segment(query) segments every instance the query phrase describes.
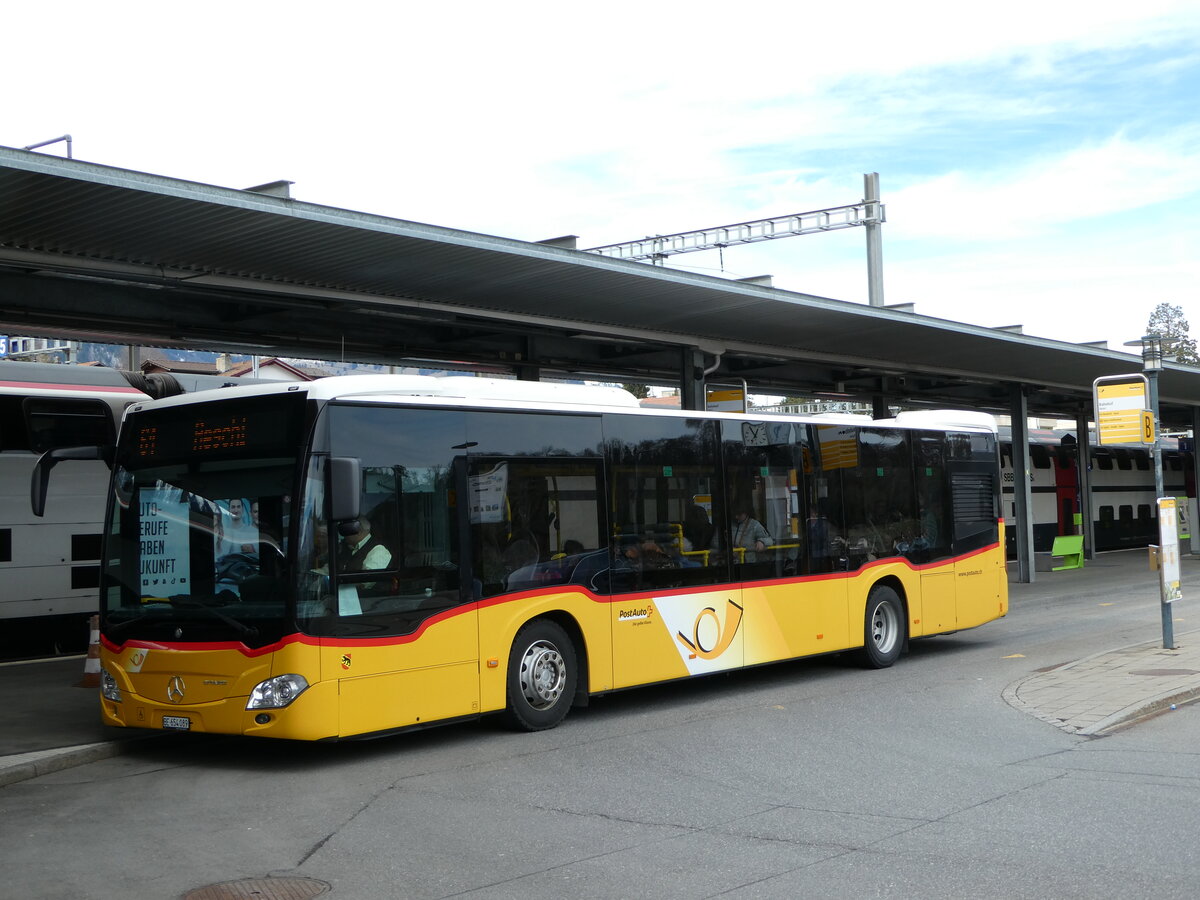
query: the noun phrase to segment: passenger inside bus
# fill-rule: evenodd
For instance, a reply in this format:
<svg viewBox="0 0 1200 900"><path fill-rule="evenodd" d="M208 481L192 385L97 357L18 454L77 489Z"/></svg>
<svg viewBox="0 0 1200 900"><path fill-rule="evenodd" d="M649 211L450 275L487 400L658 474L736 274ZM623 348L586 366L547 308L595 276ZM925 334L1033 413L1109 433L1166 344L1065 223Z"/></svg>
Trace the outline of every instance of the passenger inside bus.
<svg viewBox="0 0 1200 900"><path fill-rule="evenodd" d="M631 567L644 570L657 569L678 568L680 564L678 555L665 548L660 535L651 531L645 531L638 540L627 543L623 548L623 556ZM672 544L667 543L667 547L674 549Z"/></svg>
<svg viewBox="0 0 1200 900"><path fill-rule="evenodd" d="M684 545L682 549L686 552L699 551L711 550L715 536L715 530L710 522L708 513L701 505L693 504L688 510L682 527Z"/></svg>
<svg viewBox="0 0 1200 900"><path fill-rule="evenodd" d="M732 532L732 546L736 552L738 548L744 550L744 562L755 562L773 541L771 536L763 525L751 515L751 510L744 507L736 511Z"/></svg>
<svg viewBox="0 0 1200 900"><path fill-rule="evenodd" d="M831 571L835 568L839 553L836 536L832 525L826 513L824 501L810 503L806 527L811 571L815 573L821 573Z"/></svg>

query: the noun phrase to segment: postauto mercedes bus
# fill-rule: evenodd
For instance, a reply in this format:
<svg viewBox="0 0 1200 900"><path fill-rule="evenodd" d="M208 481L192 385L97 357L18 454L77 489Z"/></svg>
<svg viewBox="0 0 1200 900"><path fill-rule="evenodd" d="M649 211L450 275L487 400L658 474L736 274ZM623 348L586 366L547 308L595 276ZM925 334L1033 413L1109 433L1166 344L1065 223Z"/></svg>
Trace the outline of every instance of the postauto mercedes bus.
<svg viewBox="0 0 1200 900"><path fill-rule="evenodd" d="M316 740L372 736L498 712L528 731L554 727L573 706L604 692L820 654L855 651L870 668L890 667L912 639L972 628L1007 614L1007 596L996 433L990 418L969 413L923 414L883 421L646 410L621 389L465 377L349 376L301 384L251 386L135 404L126 413L116 450L101 558L102 721L117 726Z"/></svg>

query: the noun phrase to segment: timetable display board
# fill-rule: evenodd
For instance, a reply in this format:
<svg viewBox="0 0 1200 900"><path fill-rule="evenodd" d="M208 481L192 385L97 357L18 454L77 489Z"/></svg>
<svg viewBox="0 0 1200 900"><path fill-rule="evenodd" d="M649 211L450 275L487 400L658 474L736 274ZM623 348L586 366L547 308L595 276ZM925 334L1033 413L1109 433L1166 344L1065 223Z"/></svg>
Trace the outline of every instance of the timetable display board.
<svg viewBox="0 0 1200 900"><path fill-rule="evenodd" d="M715 389L706 391L706 407L708 411L742 412L746 411L746 396L744 391L740 389Z"/></svg>
<svg viewBox="0 0 1200 900"><path fill-rule="evenodd" d="M1097 378L1093 386L1094 409L1099 444L1153 444L1155 439L1153 414L1150 410L1148 382L1145 376L1136 374Z"/></svg>

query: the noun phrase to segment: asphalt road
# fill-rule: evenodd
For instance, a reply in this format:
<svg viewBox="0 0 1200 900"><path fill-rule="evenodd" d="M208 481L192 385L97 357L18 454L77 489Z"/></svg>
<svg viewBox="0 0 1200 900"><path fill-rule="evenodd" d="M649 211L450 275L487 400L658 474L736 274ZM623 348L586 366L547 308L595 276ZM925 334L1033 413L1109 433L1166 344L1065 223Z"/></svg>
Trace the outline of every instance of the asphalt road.
<svg viewBox="0 0 1200 900"><path fill-rule="evenodd" d="M1009 618L969 632L919 643L890 671L864 671L842 657L814 660L598 698L551 732L514 735L487 721L367 743L311 746L172 734L122 756L0 789L0 895L27 898L175 898L203 885L268 875L317 879L331 884L330 898L767 897L1194 898L1200 878L1200 855L1193 845L1200 818L1200 703L1099 738L1072 736L1005 704L1002 689L1039 668L1154 637L1160 628L1156 595L1114 587L1053 602L1033 591L1016 598Z"/></svg>

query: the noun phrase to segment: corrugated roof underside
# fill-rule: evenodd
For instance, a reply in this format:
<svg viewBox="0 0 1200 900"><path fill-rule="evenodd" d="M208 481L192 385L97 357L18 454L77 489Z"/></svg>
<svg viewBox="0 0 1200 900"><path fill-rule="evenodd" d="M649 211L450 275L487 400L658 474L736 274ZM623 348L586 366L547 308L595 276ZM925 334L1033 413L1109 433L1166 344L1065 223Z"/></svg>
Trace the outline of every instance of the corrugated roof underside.
<svg viewBox="0 0 1200 900"><path fill-rule="evenodd" d="M937 369L993 381L1039 382L1084 387L1114 367L1112 354L890 311L516 241L171 180L97 167L34 161L0 147L0 245L61 256L159 268L168 276L220 277L375 297L419 300L494 316L532 317L712 341L785 350L792 357L840 356L898 370Z"/></svg>

